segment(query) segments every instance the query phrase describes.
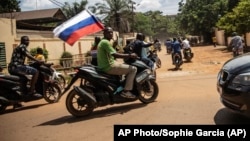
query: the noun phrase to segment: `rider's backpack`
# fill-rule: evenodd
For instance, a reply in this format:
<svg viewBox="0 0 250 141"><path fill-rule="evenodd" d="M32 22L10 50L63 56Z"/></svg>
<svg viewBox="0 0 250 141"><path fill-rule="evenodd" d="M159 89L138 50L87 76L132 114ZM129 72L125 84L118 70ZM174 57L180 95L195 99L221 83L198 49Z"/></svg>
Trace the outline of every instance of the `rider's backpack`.
<svg viewBox="0 0 250 141"><path fill-rule="evenodd" d="M124 52L124 53L129 54L134 52L134 48L135 44L136 43L132 42L130 43L123 48Z"/></svg>

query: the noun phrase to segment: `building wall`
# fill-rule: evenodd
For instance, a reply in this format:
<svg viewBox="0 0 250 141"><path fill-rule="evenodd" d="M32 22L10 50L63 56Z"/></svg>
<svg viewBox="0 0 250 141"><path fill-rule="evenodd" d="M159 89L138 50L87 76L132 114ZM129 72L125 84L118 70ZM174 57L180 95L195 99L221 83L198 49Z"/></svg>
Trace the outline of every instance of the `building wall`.
<svg viewBox="0 0 250 141"><path fill-rule="evenodd" d="M15 19L12 19L0 18L0 42L4 42L5 43L6 53L6 63L8 64L10 61L13 48L19 45L21 36L25 35L29 36L30 40L30 43L28 48L29 50L33 48L40 47L45 48L47 49L49 54L48 57L48 61L52 62L57 64L61 56L64 51L67 51L73 54L73 55L85 53L90 50L92 44L93 44L95 35L96 36L98 36L103 37L102 33L97 33L90 36L86 36L80 39L72 46L69 45L63 41L56 37L54 37L52 31L43 31L21 30L16 30L16 25ZM12 33L13 30L13 35Z"/></svg>

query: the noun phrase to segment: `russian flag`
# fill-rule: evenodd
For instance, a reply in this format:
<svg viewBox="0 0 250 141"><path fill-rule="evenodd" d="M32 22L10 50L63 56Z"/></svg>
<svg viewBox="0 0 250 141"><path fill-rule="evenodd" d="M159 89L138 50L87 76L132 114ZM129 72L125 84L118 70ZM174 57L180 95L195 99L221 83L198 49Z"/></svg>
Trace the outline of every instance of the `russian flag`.
<svg viewBox="0 0 250 141"><path fill-rule="evenodd" d="M78 39L84 36L94 33L98 32L104 29L104 27L102 23L89 11L88 10L84 10L75 16L71 18L57 27L53 30L54 36L58 37L67 43L72 46Z"/></svg>

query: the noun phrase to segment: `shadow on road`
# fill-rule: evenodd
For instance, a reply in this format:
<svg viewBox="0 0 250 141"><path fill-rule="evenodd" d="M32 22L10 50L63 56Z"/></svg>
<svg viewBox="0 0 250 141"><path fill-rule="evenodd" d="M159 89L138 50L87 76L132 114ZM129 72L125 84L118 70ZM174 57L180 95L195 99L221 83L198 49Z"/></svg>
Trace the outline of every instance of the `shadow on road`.
<svg viewBox="0 0 250 141"><path fill-rule="evenodd" d="M32 109L41 107L42 106L48 105L50 103L46 103L42 104L39 104L27 106L23 105L25 106L18 108L14 109L12 108L6 109L6 111L2 114L6 114L20 111Z"/></svg>
<svg viewBox="0 0 250 141"><path fill-rule="evenodd" d="M177 68L179 69L175 68L171 68L167 70L170 71L181 71L183 69L181 68Z"/></svg>
<svg viewBox="0 0 250 141"><path fill-rule="evenodd" d="M214 118L215 123L216 125L231 124L250 124L250 118L248 118L244 116L233 112L226 108L222 108L224 109L220 109L216 114Z"/></svg>
<svg viewBox="0 0 250 141"><path fill-rule="evenodd" d="M55 120L48 121L39 125L36 126L56 125L58 125L66 123L72 123L82 121L90 120L96 118L100 118L114 115L119 114L123 114L131 110L145 107L146 105L147 104L139 103L134 103L132 104L119 106L115 106L108 108L100 110L94 110L92 114L88 116L84 117L77 118L71 115L66 116L58 118L59 119L53 119Z"/></svg>

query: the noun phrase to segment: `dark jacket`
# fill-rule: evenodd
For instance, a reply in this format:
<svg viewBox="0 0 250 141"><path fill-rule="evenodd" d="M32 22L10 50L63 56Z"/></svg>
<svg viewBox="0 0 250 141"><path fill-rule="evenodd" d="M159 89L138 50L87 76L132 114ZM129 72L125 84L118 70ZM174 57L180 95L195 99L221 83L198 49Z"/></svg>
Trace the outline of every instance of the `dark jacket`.
<svg viewBox="0 0 250 141"><path fill-rule="evenodd" d="M134 50L133 48L134 52L135 53L136 53L138 57L143 57L141 56L142 48L146 48L152 46L152 43L148 43L146 44L142 41L137 39L136 41L135 39L134 46Z"/></svg>

